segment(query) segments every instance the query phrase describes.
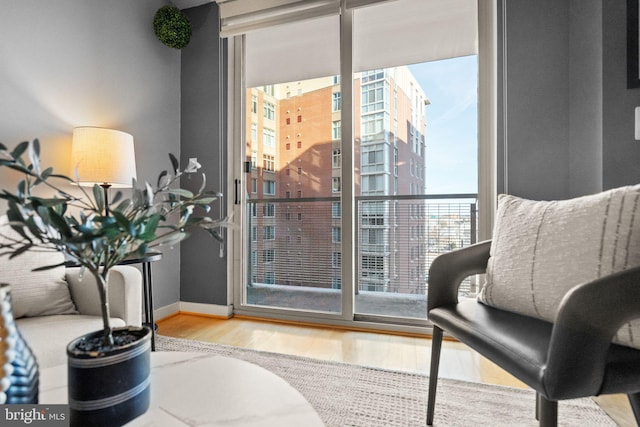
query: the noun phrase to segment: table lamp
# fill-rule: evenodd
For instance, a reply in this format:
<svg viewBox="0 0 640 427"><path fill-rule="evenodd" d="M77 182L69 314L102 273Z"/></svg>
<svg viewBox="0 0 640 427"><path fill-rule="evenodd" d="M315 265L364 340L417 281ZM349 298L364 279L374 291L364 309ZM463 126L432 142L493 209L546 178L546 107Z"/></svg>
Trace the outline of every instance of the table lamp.
<svg viewBox="0 0 640 427"><path fill-rule="evenodd" d="M79 185L88 186L100 185L104 189L105 207L105 214L109 216L108 197L108 188L130 188L132 184L132 178L136 178L136 170L134 146L132 135L121 131L95 127L78 127L73 130L71 165L72 169L71 176L76 178Z"/></svg>

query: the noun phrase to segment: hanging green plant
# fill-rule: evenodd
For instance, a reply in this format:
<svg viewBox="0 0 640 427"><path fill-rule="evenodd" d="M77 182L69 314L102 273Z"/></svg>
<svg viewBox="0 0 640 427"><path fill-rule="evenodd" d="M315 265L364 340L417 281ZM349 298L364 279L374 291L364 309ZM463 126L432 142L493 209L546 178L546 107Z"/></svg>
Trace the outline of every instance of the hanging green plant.
<svg viewBox="0 0 640 427"><path fill-rule="evenodd" d="M192 33L191 24L187 17L181 10L174 6L164 6L159 8L154 17L153 24L155 34L162 43L172 48L181 49L189 43Z"/></svg>

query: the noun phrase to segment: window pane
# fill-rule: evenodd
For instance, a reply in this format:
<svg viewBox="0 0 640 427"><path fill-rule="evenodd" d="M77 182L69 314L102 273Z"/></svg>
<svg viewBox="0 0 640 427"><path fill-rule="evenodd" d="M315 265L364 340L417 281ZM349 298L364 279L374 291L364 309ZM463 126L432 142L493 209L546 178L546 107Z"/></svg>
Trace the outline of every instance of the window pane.
<svg viewBox="0 0 640 427"><path fill-rule="evenodd" d="M258 253L257 259L252 258L248 277L252 280L245 288L246 304L334 312L341 311L341 240L340 213L341 169L340 87L330 75L325 78L271 85L268 89L261 87L247 89L247 101L255 99L262 114L253 114L250 130L262 136L260 141L248 137L246 151L259 161L259 167L251 171L252 187L256 183L257 193L249 191L249 208L256 205L262 214L248 219L259 229L252 236L247 254Z"/></svg>
<svg viewBox="0 0 640 427"><path fill-rule="evenodd" d="M452 118L444 117L442 121L449 120L446 133L435 135L437 123L430 122L431 128L427 129L427 116L434 101L428 97L427 89L433 80L424 77L424 68L435 64L420 64L365 71L354 75L354 88L355 94L354 118L356 165L356 195L367 198L358 201L358 280L355 305L357 313L414 318L426 318L427 279L430 263L440 252L441 242L454 243L458 247L469 244L472 232L470 226L475 210L474 200L467 202L445 199L438 201L429 200L427 194L436 182L445 182L448 178L440 177L427 181L429 167L434 167L435 153L446 152L449 180L454 181L467 173L450 166L468 158L475 163L477 117L467 123L460 114L476 103L475 95L468 98L462 107L451 104L451 99L440 101L448 104L447 112ZM471 72L463 76L470 81L455 81L452 75L443 72L442 84L452 90L470 85L475 88L477 77ZM404 299L411 298L418 310L408 310L401 304L395 304L396 294L405 294ZM459 142L450 135L457 133L467 142L465 148L453 152L450 147ZM372 305L368 299L371 291L387 296ZM475 175L470 181L467 193L475 192ZM427 217L426 211L434 212L434 217ZM428 144L427 135L434 135ZM433 204L443 209L434 210Z"/></svg>

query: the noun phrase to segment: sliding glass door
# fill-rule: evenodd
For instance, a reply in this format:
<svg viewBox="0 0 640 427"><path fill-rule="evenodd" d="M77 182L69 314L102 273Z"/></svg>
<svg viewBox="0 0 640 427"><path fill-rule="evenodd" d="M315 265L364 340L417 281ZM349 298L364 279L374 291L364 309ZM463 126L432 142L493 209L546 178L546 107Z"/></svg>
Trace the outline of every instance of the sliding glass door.
<svg viewBox="0 0 640 427"><path fill-rule="evenodd" d="M358 321L406 325L425 325L429 265L438 254L475 242L478 220L478 79L477 31L478 13L476 0L410 0L359 2L353 4L377 3L349 10L350 0L338 2L327 0L326 4L340 3L335 15L325 8L323 16L293 21L290 14L275 28L258 21L233 39L237 98L242 98L234 110L236 161L242 164L238 195L242 228L236 245L243 267L235 276L235 311L241 314L347 324ZM462 289L467 296L475 293L475 284L469 281ZM431 33L415 30L427 26Z"/></svg>

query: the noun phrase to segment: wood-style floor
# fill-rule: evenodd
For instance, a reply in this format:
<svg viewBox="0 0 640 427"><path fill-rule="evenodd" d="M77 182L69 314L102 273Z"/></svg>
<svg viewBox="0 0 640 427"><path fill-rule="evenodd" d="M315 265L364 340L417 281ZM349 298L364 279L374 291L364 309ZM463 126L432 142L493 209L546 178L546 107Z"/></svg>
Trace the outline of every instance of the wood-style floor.
<svg viewBox="0 0 640 427"><path fill-rule="evenodd" d="M355 331L240 318L222 319L186 314L181 314L158 321L158 333L162 335L217 343L246 348L391 369L428 374L429 370L431 343L430 338L405 336L363 331ZM441 377L491 384L525 387L521 382L461 343L445 340L442 350L440 372ZM621 426L636 426L628 401L624 395L595 397L596 402Z"/></svg>

